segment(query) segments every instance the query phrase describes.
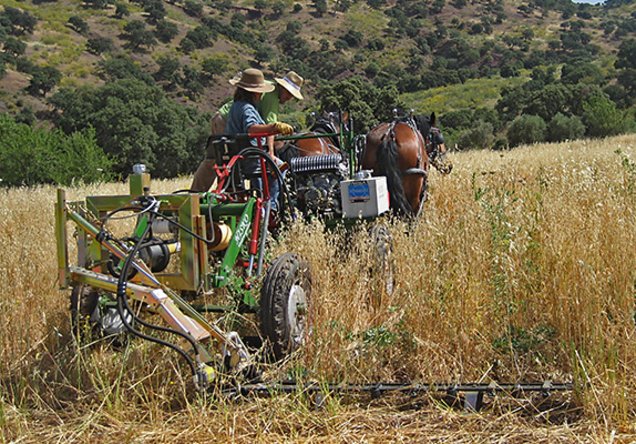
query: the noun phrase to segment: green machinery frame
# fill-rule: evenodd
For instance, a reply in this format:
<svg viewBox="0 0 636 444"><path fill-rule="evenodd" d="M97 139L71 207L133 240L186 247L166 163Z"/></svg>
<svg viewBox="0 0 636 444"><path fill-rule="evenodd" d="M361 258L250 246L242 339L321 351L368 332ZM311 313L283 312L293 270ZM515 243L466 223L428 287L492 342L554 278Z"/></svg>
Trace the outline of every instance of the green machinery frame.
<svg viewBox="0 0 636 444"><path fill-rule="evenodd" d="M233 235L223 255L220 266L209 268L207 244L181 228L177 233L180 246L178 272L153 273L143 261L136 259L131 263L138 273L130 280L126 290L128 297L150 305L173 328L200 342L213 338L222 350L232 356L231 362L247 361L248 354L238 335L225 332L206 319L197 308L185 301L176 290L183 291L203 292L227 285L232 271L240 256L249 233L258 199L250 196L244 203L224 203L214 193L152 195L160 204L161 213L175 217L179 224L201 238L205 238L206 226L206 216L211 214L214 220L225 220L231 228ZM107 232L101 220L107 213L130 205L150 191L150 175L146 173L130 175L130 191L129 195L91 196L80 202L67 202L65 190L58 189L55 209L56 223L57 254L60 289L67 289L72 285L82 284L113 294L117 292L117 279L106 273L105 264L112 255L122 261L126 256L130 247ZM77 265L70 265L68 249L69 234L67 224L70 220L74 223L78 250ZM202 344L197 354L200 365L209 373L211 368L207 364L213 358ZM254 297L247 290L242 301L253 312L258 308ZM136 232L147 221L139 217Z"/></svg>
<svg viewBox="0 0 636 444"><path fill-rule="evenodd" d="M209 363L214 360L207 346L209 341L214 342L221 354L230 357L231 367L237 368L248 364L249 354L237 333L224 331L204 317L202 313L235 310L239 307L244 312L256 312L259 307L249 280L249 273L242 277L241 300L233 307L189 304L182 296L182 292L205 293L231 284L237 263L246 249L246 241L250 232L252 241L258 237L253 230L261 230L254 221L263 207L262 198L248 195L240 201L229 201L226 196L213 193L175 193L151 196L159 203L159 212L173 219L184 228L177 231L179 265L177 271L155 273L139 258L133 258L131 265L138 272L128 280L125 292L129 298L147 304L173 328L197 341L197 361L204 378L209 379L214 371ZM113 258L123 262L131 249L130 243L117 238L106 229L104 222L110 212L133 206L145 197L150 196L151 179L147 172L138 172L129 176L129 195L88 196L84 201L67 202L64 189L58 189L55 209L58 271L60 288L65 289L77 285L85 285L97 290L113 294L117 294L118 280L109 273L105 264ZM218 263L210 264L206 236L208 226L220 220L231 228L232 236ZM354 174L357 168L353 133L341 123L339 133L279 138L289 140L308 137L338 137L343 152L349 159L350 175ZM77 265L70 265L68 222L75 224L74 237L77 243ZM149 220L140 213L134 232L140 234ZM256 275L261 271L260 260ZM257 252L262 255L264 245Z"/></svg>

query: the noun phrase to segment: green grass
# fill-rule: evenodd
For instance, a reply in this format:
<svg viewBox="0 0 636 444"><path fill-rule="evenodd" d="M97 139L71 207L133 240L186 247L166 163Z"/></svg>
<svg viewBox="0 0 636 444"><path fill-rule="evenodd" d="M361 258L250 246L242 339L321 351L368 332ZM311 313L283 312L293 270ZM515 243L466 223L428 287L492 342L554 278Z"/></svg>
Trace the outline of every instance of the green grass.
<svg viewBox="0 0 636 444"><path fill-rule="evenodd" d="M41 41L45 44L44 51L39 53L39 57L43 64L57 67L77 61L83 53L85 49L85 45L82 42L81 44L75 41L69 35L54 35L50 34L43 37Z"/></svg>
<svg viewBox="0 0 636 444"><path fill-rule="evenodd" d="M452 85L411 93L405 93L401 97L405 104L417 112L430 112L443 113L459 109L470 108L492 107L500 97L500 93L503 88L509 86L516 86L524 83L527 79L519 77L506 79L498 77L483 79L472 79L463 84Z"/></svg>
<svg viewBox="0 0 636 444"><path fill-rule="evenodd" d="M166 7L166 17L177 22L181 25L187 25L193 28L201 24L199 20L188 15L180 8L176 8Z"/></svg>
<svg viewBox="0 0 636 444"><path fill-rule="evenodd" d="M89 65L82 61L78 60L68 65L65 70L67 74L71 75L73 78L80 79L84 79L90 76L94 72L93 67Z"/></svg>
<svg viewBox="0 0 636 444"><path fill-rule="evenodd" d="M365 38L368 39L380 37L388 22L388 17L380 11L372 9L361 3L357 3L350 8L345 15L346 28L355 30L363 33Z"/></svg>

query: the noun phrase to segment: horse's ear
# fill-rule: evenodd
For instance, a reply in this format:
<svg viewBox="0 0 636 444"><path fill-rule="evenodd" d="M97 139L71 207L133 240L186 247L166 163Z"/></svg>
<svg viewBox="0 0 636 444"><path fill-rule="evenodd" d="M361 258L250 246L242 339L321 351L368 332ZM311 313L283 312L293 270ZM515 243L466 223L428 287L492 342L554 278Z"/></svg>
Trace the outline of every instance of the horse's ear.
<svg viewBox="0 0 636 444"><path fill-rule="evenodd" d="M434 110L429 117L429 122L431 126L433 126L435 125L436 117Z"/></svg>

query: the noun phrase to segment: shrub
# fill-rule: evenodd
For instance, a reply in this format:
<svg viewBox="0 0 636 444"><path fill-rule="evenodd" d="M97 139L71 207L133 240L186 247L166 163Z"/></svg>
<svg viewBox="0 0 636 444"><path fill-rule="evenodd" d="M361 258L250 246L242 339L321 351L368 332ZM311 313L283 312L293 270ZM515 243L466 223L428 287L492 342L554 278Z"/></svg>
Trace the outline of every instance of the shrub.
<svg viewBox="0 0 636 444"><path fill-rule="evenodd" d="M178 59L170 56L164 55L159 58L157 62L160 67L154 75L155 80L160 81L167 81L173 84L177 83L179 79L179 75L180 63Z"/></svg>
<svg viewBox="0 0 636 444"><path fill-rule="evenodd" d="M10 34L18 36L32 33L37 22L36 18L28 12L24 11L20 9L8 6L5 6L4 10L0 14L0 21Z"/></svg>
<svg viewBox="0 0 636 444"><path fill-rule="evenodd" d="M143 49L145 47L151 47L156 44L156 40L152 31L146 29L145 22L138 20L132 20L124 26L124 31L121 37L127 41L126 47L134 51Z"/></svg>
<svg viewBox="0 0 636 444"><path fill-rule="evenodd" d="M266 44L262 43L257 46L254 53L254 58L259 64L271 60L274 54L273 48Z"/></svg>
<svg viewBox="0 0 636 444"><path fill-rule="evenodd" d="M534 115L523 115L516 118L512 123L507 132L507 137L509 142L512 147L522 144L530 144L545 141L546 123L541 117Z"/></svg>
<svg viewBox="0 0 636 444"><path fill-rule="evenodd" d="M548 124L547 131L547 140L551 142L557 142L567 140L573 140L581 138L585 133L585 127L579 117L575 116L568 117L561 113L557 113Z"/></svg>
<svg viewBox="0 0 636 444"><path fill-rule="evenodd" d="M117 55L117 56L102 60L98 64L98 76L104 80L109 81L120 79L132 78L141 80L147 83L152 83L153 81L151 76L144 71L129 57L125 55Z"/></svg>
<svg viewBox="0 0 636 444"><path fill-rule="evenodd" d="M114 5L116 6L115 15L116 18L121 19L130 15L130 13L128 7L125 3L119 2L118 2Z"/></svg>
<svg viewBox="0 0 636 444"><path fill-rule="evenodd" d="M155 32L157 39L164 43L169 43L178 33L178 28L176 24L165 20L161 20L157 22Z"/></svg>
<svg viewBox="0 0 636 444"><path fill-rule="evenodd" d="M473 111L469 109L462 109L453 111L443 114L440 120L445 128L462 129L469 128L473 120Z"/></svg>
<svg viewBox="0 0 636 444"><path fill-rule="evenodd" d="M96 37L88 39L87 44L87 49L91 54L99 55L105 52L109 52L113 50L114 46L112 40L106 37Z"/></svg>
<svg viewBox="0 0 636 444"><path fill-rule="evenodd" d="M185 65L182 70L183 71L183 75L180 80L181 85L191 99L195 99L203 92L204 88L204 84L206 80L201 70Z"/></svg>
<svg viewBox="0 0 636 444"><path fill-rule="evenodd" d="M380 70L379 66L376 62L372 61L367 65L365 69L365 73L368 77L372 78L376 76Z"/></svg>
<svg viewBox="0 0 636 444"><path fill-rule="evenodd" d="M89 182L101 181L109 179L111 162L97 144L94 130L90 129L66 135L59 131L49 131L42 129L35 129L26 124L17 123L9 116L4 114L0 116L0 174L2 186L28 186L46 183L68 185L74 181Z"/></svg>
<svg viewBox="0 0 636 444"><path fill-rule="evenodd" d="M326 0L314 0L314 6L316 10L316 14L318 17L322 17L327 11L327 4Z"/></svg>
<svg viewBox="0 0 636 444"><path fill-rule="evenodd" d="M284 13L286 5L283 1L275 1L277 2L273 2L271 7L273 16L276 18L280 17Z"/></svg>
<svg viewBox="0 0 636 444"><path fill-rule="evenodd" d="M494 141L493 126L489 123L481 121L477 121L475 126L461 132L457 142L460 149L469 149L490 148Z"/></svg>
<svg viewBox="0 0 636 444"><path fill-rule="evenodd" d="M203 4L196 0L186 0L183 7L185 12L189 15L193 17L199 17L202 15L203 11Z"/></svg>
<svg viewBox="0 0 636 444"><path fill-rule="evenodd" d="M26 88L29 93L35 96L44 96L54 88L61 79L62 75L60 71L53 67L46 66L44 67L37 67L31 70L32 77L29 86Z"/></svg>
<svg viewBox="0 0 636 444"><path fill-rule="evenodd" d="M603 94L593 94L584 101L583 106L584 112L582 117L587 130L588 135L594 137L605 137L622 133L626 128L626 124L623 113L617 109L615 104Z"/></svg>
<svg viewBox="0 0 636 444"><path fill-rule="evenodd" d="M360 45L362 41L363 37L362 33L358 31L350 29L345 35L341 37L342 40L347 43L347 46L352 47L356 47Z"/></svg>
<svg viewBox="0 0 636 444"><path fill-rule="evenodd" d="M37 67L31 60L25 57L19 57L15 62L17 71L27 74L29 74L34 71Z"/></svg>
<svg viewBox="0 0 636 444"><path fill-rule="evenodd" d="M209 57L203 60L202 65L202 71L212 80L215 76L223 74L228 68L229 63L227 59L221 55L218 54L213 57Z"/></svg>
<svg viewBox="0 0 636 444"><path fill-rule="evenodd" d="M3 44L4 48L3 47L3 52L9 55L11 60L15 60L15 58L22 56L26 50L26 43L14 37L10 36L5 40Z"/></svg>
<svg viewBox="0 0 636 444"><path fill-rule="evenodd" d="M196 49L201 49L205 48L211 45L211 41L212 33L206 28L202 26L199 26L187 32L186 37L185 35L184 40L190 40Z"/></svg>
<svg viewBox="0 0 636 444"><path fill-rule="evenodd" d="M71 16L68 20L68 23L71 28L80 34L85 35L88 31L88 25L84 19L83 19L79 16L73 15L75 16Z"/></svg>
<svg viewBox="0 0 636 444"><path fill-rule="evenodd" d="M142 2L144 10L148 15L148 21L151 23L156 23L161 20L163 20L166 14L165 6L161 0L145 0Z"/></svg>

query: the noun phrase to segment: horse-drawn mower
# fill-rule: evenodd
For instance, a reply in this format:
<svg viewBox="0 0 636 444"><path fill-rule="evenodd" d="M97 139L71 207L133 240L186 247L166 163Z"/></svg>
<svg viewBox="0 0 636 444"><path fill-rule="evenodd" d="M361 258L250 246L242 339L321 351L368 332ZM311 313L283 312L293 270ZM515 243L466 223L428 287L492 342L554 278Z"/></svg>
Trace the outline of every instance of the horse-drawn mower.
<svg viewBox="0 0 636 444"><path fill-rule="evenodd" d="M545 394L557 390L572 390L572 384L535 383L421 384L398 383L348 384L298 384L294 381L256 382L264 343L268 359L280 359L300 348L310 330L311 274L307 262L291 251L272 259L267 253L272 211L268 181L275 180L285 189L283 176L273 160L261 149L247 148L233 156L227 139L216 140L221 166L217 168L218 185L213 192L157 194L152 193L150 176L142 165L136 165L129 179L129 193L125 195L91 196L82 201L67 202L64 190L59 189L56 210L56 233L58 248L59 283L63 289L71 288L71 308L73 331L79 336L107 338L120 343L133 336L169 347L187 362L198 390L216 386L227 395L283 393L298 390L313 393L324 391L370 393L372 397L393 392L409 394L443 392L453 400L463 393L463 404L470 409L480 409L484 394L538 392ZM339 131L293 137L297 140L307 137L338 138L340 155L324 154L290 159L289 179L291 190L279 204L279 214L284 202L290 200L303 217L321 217L327 225L356 226L361 219L375 219L388 209L389 199L384 178L373 178L358 168L359 141L341 123ZM390 236L384 224L373 223L370 233L377 249L375 274L383 275L377 294L390 294L393 286ZM252 157L260 164L259 177L243 177L240 172L240 163ZM233 320L256 316L258 331L232 331L240 323ZM77 259L70 265L69 222L73 225ZM243 186L246 178L261 184L255 187Z"/></svg>
<svg viewBox="0 0 636 444"><path fill-rule="evenodd" d="M114 338L117 342L130 335L169 347L183 357L192 372L196 386L202 388L214 382L224 373L253 375L258 363L250 340L227 327L235 325L227 319L255 316L260 331L251 333L251 339L262 338L271 360L283 358L301 346L307 333L311 295L311 274L307 262L291 251L273 259L267 253L269 230L272 224L268 181L275 180L284 185L282 174L273 161L262 149L249 148L224 159L225 164L217 168L218 185L214 191L201 193L181 192L154 195L149 174L143 165L136 165L129 179L129 193L124 195L91 196L80 202L67 202L64 190L59 189L56 210L56 234L58 246L59 283L63 289L71 288L71 313L75 334ZM360 175L355 166L355 161L332 156L317 156L290 162L295 185L292 195L303 211L329 215L330 220L372 218L389 209L386 185L381 179ZM251 157L260 164L259 177L246 178L240 175L240 163ZM313 137L340 137L344 154L353 149L353 137L341 128L340 133ZM218 139L219 155L232 154L226 139ZM76 243L77 259L70 264L71 239ZM260 187L243 186L247 179L258 179ZM386 252L388 239L384 232L382 249ZM70 237L69 221L75 229Z"/></svg>

